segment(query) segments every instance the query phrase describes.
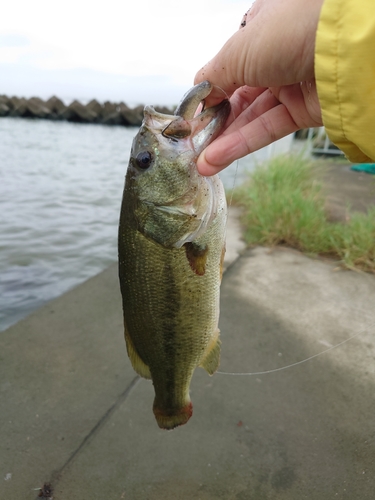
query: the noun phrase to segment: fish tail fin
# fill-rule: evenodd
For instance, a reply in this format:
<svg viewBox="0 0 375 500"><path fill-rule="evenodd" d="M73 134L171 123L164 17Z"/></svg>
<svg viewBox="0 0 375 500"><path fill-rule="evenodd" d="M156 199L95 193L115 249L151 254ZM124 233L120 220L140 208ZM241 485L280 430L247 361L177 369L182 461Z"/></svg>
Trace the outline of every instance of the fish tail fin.
<svg viewBox="0 0 375 500"><path fill-rule="evenodd" d="M171 430L178 426L186 424L192 415L193 411L193 407L189 397L185 405L178 408L166 409L158 406L155 399L153 410L156 419L159 427L167 430Z"/></svg>
<svg viewBox="0 0 375 500"><path fill-rule="evenodd" d="M147 379L151 379L151 375L149 367L143 362L135 348L131 338L125 326L125 338L128 355L134 370L142 377Z"/></svg>
<svg viewBox="0 0 375 500"><path fill-rule="evenodd" d="M199 365L207 371L212 376L219 367L220 359L220 350L221 342L219 336L220 331L218 328L216 331L216 335L213 336L206 349L204 356Z"/></svg>

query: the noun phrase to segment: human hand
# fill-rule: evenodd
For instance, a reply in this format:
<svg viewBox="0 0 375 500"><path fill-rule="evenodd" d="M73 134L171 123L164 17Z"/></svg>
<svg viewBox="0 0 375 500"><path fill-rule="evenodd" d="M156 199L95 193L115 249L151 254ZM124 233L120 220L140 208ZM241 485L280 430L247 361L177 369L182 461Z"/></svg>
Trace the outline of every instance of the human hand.
<svg viewBox="0 0 375 500"><path fill-rule="evenodd" d="M195 84L208 79L215 87L206 100L206 106L215 105L226 97L230 97L232 111L223 133L202 152L197 163L198 170L204 175L212 175L220 171L235 160L261 148L301 128L322 126L321 114L314 76L314 53L315 39L319 16L323 0L257 0L245 17L246 25L233 35L215 57L196 74Z"/></svg>

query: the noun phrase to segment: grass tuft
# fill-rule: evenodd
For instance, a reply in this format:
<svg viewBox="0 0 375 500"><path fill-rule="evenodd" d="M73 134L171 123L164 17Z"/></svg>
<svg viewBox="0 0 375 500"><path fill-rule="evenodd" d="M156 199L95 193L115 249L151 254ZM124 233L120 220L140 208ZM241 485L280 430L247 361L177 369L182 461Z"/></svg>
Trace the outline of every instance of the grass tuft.
<svg viewBox="0 0 375 500"><path fill-rule="evenodd" d="M316 180L316 167L312 168L312 163L301 156L277 156L266 165L257 167L247 182L235 189L233 196L234 202L244 207L245 238L248 243L269 246L284 244L310 254L328 255L339 259L344 267L375 272L375 206L370 209L367 214L351 213L346 223L328 221L325 209L325 203L320 184Z"/></svg>

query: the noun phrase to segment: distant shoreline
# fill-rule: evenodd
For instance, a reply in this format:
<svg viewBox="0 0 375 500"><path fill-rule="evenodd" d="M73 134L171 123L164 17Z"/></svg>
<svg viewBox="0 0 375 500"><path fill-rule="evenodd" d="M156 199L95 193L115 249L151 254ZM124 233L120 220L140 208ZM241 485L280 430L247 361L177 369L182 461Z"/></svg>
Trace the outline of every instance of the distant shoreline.
<svg viewBox="0 0 375 500"><path fill-rule="evenodd" d="M94 99L84 105L76 99L71 104L67 105L58 97L54 96L45 101L37 97L33 97L28 99L21 97L9 97L5 95L0 95L0 117L14 117L44 119L58 121L66 121L78 123L88 123L112 125L133 126L140 126L142 122L144 105L138 105L132 109L123 102L118 103L107 101L102 104ZM155 109L160 112L168 114L173 114L173 108L156 106Z"/></svg>

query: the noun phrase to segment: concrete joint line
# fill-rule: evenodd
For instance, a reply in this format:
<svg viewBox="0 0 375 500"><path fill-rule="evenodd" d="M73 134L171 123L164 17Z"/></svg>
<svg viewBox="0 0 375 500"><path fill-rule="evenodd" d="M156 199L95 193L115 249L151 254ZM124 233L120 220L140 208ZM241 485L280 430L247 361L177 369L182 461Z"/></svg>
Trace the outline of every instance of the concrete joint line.
<svg viewBox="0 0 375 500"><path fill-rule="evenodd" d="M55 487L62 475L64 471L73 461L78 454L100 430L107 422L115 411L119 408L122 404L130 395L133 390L138 384L141 380L140 376L136 376L131 382L125 390L119 395L114 403L108 409L84 438L77 448L73 452L63 466L52 474L51 484Z"/></svg>

